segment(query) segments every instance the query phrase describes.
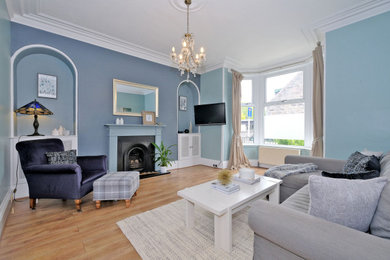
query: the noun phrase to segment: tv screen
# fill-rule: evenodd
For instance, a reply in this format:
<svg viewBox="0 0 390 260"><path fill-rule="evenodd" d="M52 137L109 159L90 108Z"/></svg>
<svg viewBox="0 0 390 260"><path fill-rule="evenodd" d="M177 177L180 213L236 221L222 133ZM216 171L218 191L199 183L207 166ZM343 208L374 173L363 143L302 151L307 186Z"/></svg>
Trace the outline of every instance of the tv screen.
<svg viewBox="0 0 390 260"><path fill-rule="evenodd" d="M225 103L216 103L212 104L194 105L195 120L195 124L198 125L221 125L226 124L226 120Z"/></svg>

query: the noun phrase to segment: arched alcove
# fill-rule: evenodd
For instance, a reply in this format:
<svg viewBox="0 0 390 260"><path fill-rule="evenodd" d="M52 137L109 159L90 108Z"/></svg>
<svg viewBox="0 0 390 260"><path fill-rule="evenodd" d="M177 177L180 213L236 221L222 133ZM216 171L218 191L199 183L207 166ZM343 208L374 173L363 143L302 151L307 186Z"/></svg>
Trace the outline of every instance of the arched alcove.
<svg viewBox="0 0 390 260"><path fill-rule="evenodd" d="M77 69L73 61L64 53L59 50L49 46L43 45L29 45L21 48L15 52L11 58L11 87L10 91L11 95L10 105L12 111L19 107L31 102L35 99L54 113L54 115L48 116L40 116L39 119L40 124L39 131L46 135L50 135L52 130L62 125L69 130L71 135L77 135L77 131L78 115L77 111L78 73ZM57 76L57 97L53 99L38 97L38 73ZM15 113L11 118L11 135L16 136L29 134L32 130L32 116L26 115L20 115Z"/></svg>
<svg viewBox="0 0 390 260"><path fill-rule="evenodd" d="M177 124L177 131L184 131L185 129L189 129L190 122L192 122L192 133L199 133L199 127L195 126L194 115L194 105L200 104L200 94L198 86L194 82L190 80L184 80L180 82L177 88L177 114L178 112L177 119L178 117ZM179 96L183 96L187 98L187 110L183 111L179 109Z"/></svg>

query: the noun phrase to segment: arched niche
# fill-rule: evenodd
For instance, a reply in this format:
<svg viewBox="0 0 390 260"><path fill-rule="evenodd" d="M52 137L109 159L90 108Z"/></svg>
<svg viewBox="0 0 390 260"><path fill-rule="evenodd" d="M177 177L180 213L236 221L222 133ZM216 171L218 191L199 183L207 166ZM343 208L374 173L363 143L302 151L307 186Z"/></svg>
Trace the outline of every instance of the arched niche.
<svg viewBox="0 0 390 260"><path fill-rule="evenodd" d="M189 129L190 121L192 122L192 133L199 133L199 127L195 126L194 115L194 105L200 104L200 93L199 88L193 81L189 80L184 80L178 84L177 91L177 114L178 112L177 119L178 117L177 124L177 131L184 131L185 129ZM182 112L179 108L179 96L183 96L187 97L187 110Z"/></svg>
<svg viewBox="0 0 390 260"><path fill-rule="evenodd" d="M17 50L11 57L11 66L10 105L11 111L15 111L15 109L26 104L35 99L43 105L53 111L54 115L48 116L39 116L39 122L40 124L39 131L46 135L50 135L52 129L57 128L62 125L69 131L71 135L77 135L78 123L78 71L73 61L63 52L55 48L44 45L37 44L25 46ZM61 78L57 78L57 99L37 98L37 74L34 70L38 70L46 66L47 70L37 71L39 73L46 74L50 74L50 71L54 71L55 76L61 76ZM11 137L32 133L32 129L33 116L23 115L17 115L14 112L10 123ZM60 71L58 74L56 70ZM22 86L24 88L17 88Z"/></svg>

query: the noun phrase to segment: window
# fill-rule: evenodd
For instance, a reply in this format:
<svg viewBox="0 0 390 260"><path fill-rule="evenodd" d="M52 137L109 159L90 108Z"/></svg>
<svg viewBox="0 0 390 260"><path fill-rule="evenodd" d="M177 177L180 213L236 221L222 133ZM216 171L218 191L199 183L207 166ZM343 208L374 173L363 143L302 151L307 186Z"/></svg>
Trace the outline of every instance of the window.
<svg viewBox="0 0 390 260"><path fill-rule="evenodd" d="M253 76L249 77L245 77L241 84L241 136L244 144L288 145L293 146L303 146L310 147L312 139L311 82L312 66L311 62L291 69L286 69L270 73Z"/></svg>
<svg viewBox="0 0 390 260"><path fill-rule="evenodd" d="M242 80L241 85L241 137L243 143L254 143L254 116L253 93L253 81L248 79L246 80Z"/></svg>
<svg viewBox="0 0 390 260"><path fill-rule="evenodd" d="M266 99L264 107L264 144L270 144L287 145L304 146L305 127L305 114L303 83L303 71L297 71L270 77L266 77L265 87Z"/></svg>

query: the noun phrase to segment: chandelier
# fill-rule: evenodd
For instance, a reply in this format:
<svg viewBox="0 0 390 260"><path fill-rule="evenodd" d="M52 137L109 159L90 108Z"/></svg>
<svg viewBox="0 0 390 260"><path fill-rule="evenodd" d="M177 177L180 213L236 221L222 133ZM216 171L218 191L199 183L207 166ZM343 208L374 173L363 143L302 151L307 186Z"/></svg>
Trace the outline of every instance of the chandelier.
<svg viewBox="0 0 390 260"><path fill-rule="evenodd" d="M195 78L198 68L206 61L206 55L205 50L202 46L199 53L194 53L194 40L191 33L189 31L189 7L191 4L191 0L183 0L187 6L187 32L182 40L182 48L178 56L175 51L175 47L172 47L171 56L172 61L177 64L178 68L182 75L187 71L187 80L189 77L189 73L192 73Z"/></svg>

